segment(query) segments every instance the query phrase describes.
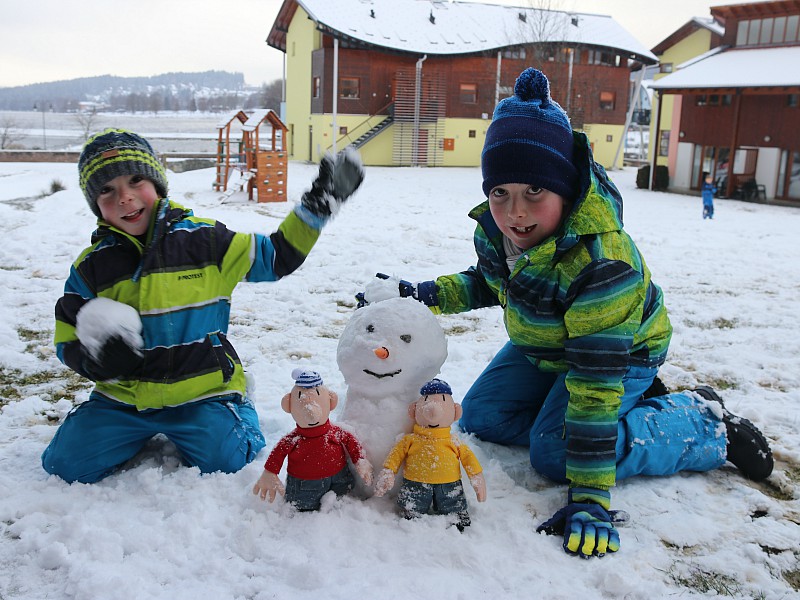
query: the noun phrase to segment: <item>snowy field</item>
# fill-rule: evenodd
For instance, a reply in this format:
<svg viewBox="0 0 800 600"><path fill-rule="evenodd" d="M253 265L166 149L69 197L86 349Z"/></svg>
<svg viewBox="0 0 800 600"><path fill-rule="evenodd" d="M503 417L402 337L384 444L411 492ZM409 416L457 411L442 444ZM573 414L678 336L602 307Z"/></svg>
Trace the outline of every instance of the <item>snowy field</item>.
<svg viewBox="0 0 800 600"><path fill-rule="evenodd" d="M709 384L719 389L731 410L755 422L770 439L776 460L775 472L763 485L744 481L730 464L712 473L624 480L613 490L613 506L631 513L617 554L585 561L564 554L559 538L536 534L535 528L563 505L567 491L530 471L526 449L501 447L468 438L485 470L489 499L480 505L466 486L473 524L462 534L436 517L407 523L396 516L390 498L326 500L320 512L295 514L282 503L264 504L249 492L262 470L266 452L239 473L200 476L197 470L179 467L173 446L158 438L124 470L95 485L68 485L41 470L40 455L71 406L88 398L89 386L58 363L52 346L54 306L72 261L88 243L94 222L78 188L76 165L0 163L0 215L6 232L0 250L0 378L0 600L78 599L251 600L282 599L573 599L618 598L634 599L722 597L778 599L800 598L800 284L800 210L718 199L714 221L702 221L700 198L636 190L634 169L611 173L625 199L625 222L665 294L676 334L661 378L674 390ZM280 408L280 397L292 387L291 370L297 366L314 367L343 398L347 389L336 363L336 343L354 309L353 297L378 270L416 281L462 270L475 262L467 211L481 200L479 169L368 168L364 186L326 230L302 269L275 284L240 284L234 295L230 336L257 383L256 402L269 450L294 424ZM459 398L506 339L497 308L438 318L448 337L449 355L441 372ZM211 190L212 170L171 174L171 197L240 231L272 231L291 207L287 204L255 204L235 195L225 203ZM289 167L289 200L296 202L317 169L294 162ZM68 189L39 198L55 178Z"/></svg>

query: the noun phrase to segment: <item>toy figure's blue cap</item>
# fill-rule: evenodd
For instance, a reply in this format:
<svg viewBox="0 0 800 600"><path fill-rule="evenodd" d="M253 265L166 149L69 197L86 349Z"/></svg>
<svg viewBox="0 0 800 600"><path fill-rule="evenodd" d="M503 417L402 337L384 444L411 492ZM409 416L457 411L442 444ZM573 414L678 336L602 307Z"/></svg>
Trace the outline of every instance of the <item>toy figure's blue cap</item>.
<svg viewBox="0 0 800 600"><path fill-rule="evenodd" d="M320 374L316 371L299 369L299 368L292 371L292 376L295 381L296 386L304 388L313 388L324 385Z"/></svg>
<svg viewBox="0 0 800 600"><path fill-rule="evenodd" d="M425 396L439 394L443 394L452 395L452 390L448 383L439 379L432 379L423 385L420 390L420 395Z"/></svg>

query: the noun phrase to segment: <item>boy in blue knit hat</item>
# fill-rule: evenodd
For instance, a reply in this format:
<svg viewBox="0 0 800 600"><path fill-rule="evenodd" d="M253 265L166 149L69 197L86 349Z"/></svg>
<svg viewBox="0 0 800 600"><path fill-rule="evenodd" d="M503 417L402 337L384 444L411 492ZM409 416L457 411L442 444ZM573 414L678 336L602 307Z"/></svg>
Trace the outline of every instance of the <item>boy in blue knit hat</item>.
<svg viewBox="0 0 800 600"><path fill-rule="evenodd" d="M618 550L619 537L614 525L610 491L618 479L638 475L668 475L681 471L707 471L721 466L727 459L753 480L765 479L772 471L773 461L767 441L751 423L730 414L710 387L669 395L655 375L666 357L672 331L661 290L653 281L641 254L622 226L622 198L602 167L594 161L586 135L572 131L567 115L551 97L548 80L542 72L529 67L517 79L513 96L499 102L488 130L482 155L483 192L488 199L469 213L477 224L473 238L479 262L466 271L415 284L393 281L400 294L417 298L438 313L456 313L489 306L501 306L509 339L464 396L460 427L491 443L528 446L533 469L555 481L569 484L566 505L539 529L564 535L563 549L586 558ZM372 291L385 293L386 281L375 280L364 293L368 302Z"/></svg>
<svg viewBox="0 0 800 600"><path fill-rule="evenodd" d="M96 382L90 397L67 416L42 456L43 469L70 482L94 482L104 478L137 453L154 434L163 434L174 443L184 462L205 472L235 472L252 460L265 443L252 402L248 399L244 367L227 336L231 294L239 281L276 281L300 267L332 214L358 189L364 174L358 154L349 148L336 158L324 157L311 188L271 235L236 233L217 221L195 217L191 210L169 199L166 173L148 141L133 132L110 128L87 140L79 160L80 185L91 210L99 218L90 245L71 267L62 298L55 304L57 357L78 374Z"/></svg>

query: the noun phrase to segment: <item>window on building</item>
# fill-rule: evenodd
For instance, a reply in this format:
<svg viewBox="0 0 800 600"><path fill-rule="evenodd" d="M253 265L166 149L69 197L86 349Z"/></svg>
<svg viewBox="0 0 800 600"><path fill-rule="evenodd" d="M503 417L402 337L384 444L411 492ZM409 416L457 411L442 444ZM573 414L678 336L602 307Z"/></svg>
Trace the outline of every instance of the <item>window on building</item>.
<svg viewBox="0 0 800 600"><path fill-rule="evenodd" d="M790 107L796 107L800 106L800 94L788 94L787 99L787 106Z"/></svg>
<svg viewBox="0 0 800 600"><path fill-rule="evenodd" d="M614 110L615 104L616 93L612 91L601 91L599 97L599 105L601 110Z"/></svg>
<svg viewBox="0 0 800 600"><path fill-rule="evenodd" d="M787 197L791 199L796 199L800 200L800 152L796 151L792 153L792 162L789 171L788 190Z"/></svg>
<svg viewBox="0 0 800 600"><path fill-rule="evenodd" d="M320 77L314 77L312 81L312 97L316 99L320 97Z"/></svg>
<svg viewBox="0 0 800 600"><path fill-rule="evenodd" d="M772 41L774 18L766 18L761 20L761 32L759 42L761 45L770 44Z"/></svg>
<svg viewBox="0 0 800 600"><path fill-rule="evenodd" d="M761 24L760 20L749 20L748 32L747 45L757 45L760 38L760 34Z"/></svg>
<svg viewBox="0 0 800 600"><path fill-rule="evenodd" d="M774 20L773 33L772 38L772 42L778 44L782 43L784 40L786 24L786 17L784 16L782 17L776 17Z"/></svg>
<svg viewBox="0 0 800 600"><path fill-rule="evenodd" d="M659 69L661 73L672 73L673 71L673 63L661 63L660 65L660 69Z"/></svg>
<svg viewBox="0 0 800 600"><path fill-rule="evenodd" d="M800 15L769 17L761 19L743 20L738 23L736 41L736 46L751 45L771 45L787 43L792 44L798 40L798 23Z"/></svg>
<svg viewBox="0 0 800 600"><path fill-rule="evenodd" d="M665 157L669 155L669 150L670 130L662 130L661 134L659 146L659 156L663 156Z"/></svg>
<svg viewBox="0 0 800 600"><path fill-rule="evenodd" d="M704 106L708 103L708 99L706 95L705 94L695 95L695 102L696 106Z"/></svg>
<svg viewBox="0 0 800 600"><path fill-rule="evenodd" d="M785 40L788 43L796 41L798 38L798 25L800 25L800 15L792 15L787 17L786 23Z"/></svg>
<svg viewBox="0 0 800 600"><path fill-rule="evenodd" d="M473 104L477 103L477 85L470 83L461 83L459 87L459 99L461 103L468 104Z"/></svg>
<svg viewBox="0 0 800 600"><path fill-rule="evenodd" d="M748 27L749 21L743 21L738 22L737 30L736 45L739 46L745 45L747 41Z"/></svg>
<svg viewBox="0 0 800 600"><path fill-rule="evenodd" d="M360 96L360 80L357 78L345 77L341 77L339 84L339 97L347 99L358 99Z"/></svg>
<svg viewBox="0 0 800 600"><path fill-rule="evenodd" d="M339 135L343 136L348 134L348 127L344 126L340 126L339 129Z"/></svg>
<svg viewBox="0 0 800 600"><path fill-rule="evenodd" d="M515 47L503 50L501 54L503 58L514 59L526 59L526 51L524 47Z"/></svg>
<svg viewBox="0 0 800 600"><path fill-rule="evenodd" d="M476 130L469 130L468 133L468 137L471 138L476 138Z"/></svg>

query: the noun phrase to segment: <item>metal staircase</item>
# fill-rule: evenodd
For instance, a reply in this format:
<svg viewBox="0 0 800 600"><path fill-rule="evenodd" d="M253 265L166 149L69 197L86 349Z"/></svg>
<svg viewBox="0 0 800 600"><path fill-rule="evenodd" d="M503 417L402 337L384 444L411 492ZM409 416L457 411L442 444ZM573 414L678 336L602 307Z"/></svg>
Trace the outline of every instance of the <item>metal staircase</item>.
<svg viewBox="0 0 800 600"><path fill-rule="evenodd" d="M352 142L352 144L356 149L360 148L387 128L394 122L394 117L391 112L385 119L361 135Z"/></svg>

